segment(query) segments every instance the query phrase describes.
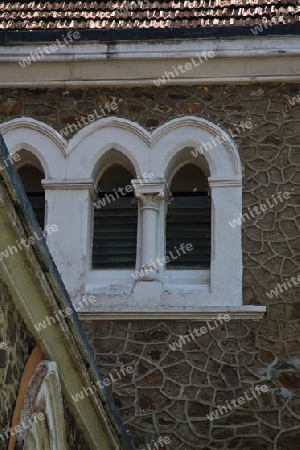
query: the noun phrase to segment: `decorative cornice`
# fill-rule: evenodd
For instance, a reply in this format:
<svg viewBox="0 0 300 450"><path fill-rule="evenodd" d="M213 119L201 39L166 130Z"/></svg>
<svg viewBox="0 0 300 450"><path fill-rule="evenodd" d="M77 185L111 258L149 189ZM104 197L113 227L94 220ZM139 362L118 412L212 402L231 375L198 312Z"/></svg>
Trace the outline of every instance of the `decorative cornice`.
<svg viewBox="0 0 300 450"><path fill-rule="evenodd" d="M51 190L84 190L94 188L94 180L92 179L85 180L75 179L76 180L68 179L62 180L44 179L46 180L42 180L42 184L46 189Z"/></svg>
<svg viewBox="0 0 300 450"><path fill-rule="evenodd" d="M23 68L17 63L39 51L40 43L28 43L21 45L7 44L0 47L0 87L49 87L58 86L62 87L115 86L151 86L155 88L154 81L163 76L165 71L171 71L173 65L183 66L202 51L214 51L215 57L196 68L182 73L175 78L167 81L162 85L190 85L210 83L297 82L300 78L300 64L299 35L273 36L251 36L225 37L214 37L170 40L119 41L112 44L98 39L84 43L80 42L51 54L44 54L44 57ZM113 53L110 49L113 44Z"/></svg>
<svg viewBox="0 0 300 450"><path fill-rule="evenodd" d="M240 177L233 178L227 179L214 179L210 177L208 179L210 189L211 188L222 188L231 187L240 188L242 185L242 178Z"/></svg>

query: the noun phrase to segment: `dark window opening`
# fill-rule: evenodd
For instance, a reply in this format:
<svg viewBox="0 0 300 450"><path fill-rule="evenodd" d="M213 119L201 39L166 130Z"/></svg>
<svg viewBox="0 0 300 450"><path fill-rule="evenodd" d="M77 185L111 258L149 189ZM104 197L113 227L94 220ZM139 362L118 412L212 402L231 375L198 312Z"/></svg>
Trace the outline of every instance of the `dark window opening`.
<svg viewBox="0 0 300 450"><path fill-rule="evenodd" d="M94 229L93 244L92 269L135 269L136 257L137 233L137 223L138 211L137 202L134 196L131 181L134 177L127 169L119 165L115 165L105 171L98 186L98 199L94 204Z"/></svg>
<svg viewBox="0 0 300 450"><path fill-rule="evenodd" d="M33 166L28 164L21 167L18 171L18 173L26 193L35 215L38 223L41 229L44 229L45 215L45 192L41 183L41 182L45 177L43 173L37 168Z"/></svg>
<svg viewBox="0 0 300 450"><path fill-rule="evenodd" d="M172 181L171 188L172 196L169 202L166 223L166 256L169 256L169 251L178 258L171 260L167 265L167 269L209 269L211 256L211 203L208 194L208 185L207 178L201 169L193 164L187 164L175 174ZM189 243L193 245L193 250L188 251L184 254L180 251L180 256L176 253L175 248L179 249L180 245Z"/></svg>

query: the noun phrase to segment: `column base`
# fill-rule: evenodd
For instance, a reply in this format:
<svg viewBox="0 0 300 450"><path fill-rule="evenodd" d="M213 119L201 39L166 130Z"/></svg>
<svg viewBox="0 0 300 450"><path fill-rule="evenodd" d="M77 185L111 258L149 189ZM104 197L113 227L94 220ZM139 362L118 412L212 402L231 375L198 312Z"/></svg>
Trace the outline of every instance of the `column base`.
<svg viewBox="0 0 300 450"><path fill-rule="evenodd" d="M133 291L133 295L134 301L141 305L145 306L149 302L154 307L159 304L161 293L161 282L155 281L145 281L141 282L137 282L134 287Z"/></svg>
<svg viewBox="0 0 300 450"><path fill-rule="evenodd" d="M138 271L139 274L137 282L138 281L152 281L156 280L157 276L157 273L155 269L150 265L151 266L141 266Z"/></svg>

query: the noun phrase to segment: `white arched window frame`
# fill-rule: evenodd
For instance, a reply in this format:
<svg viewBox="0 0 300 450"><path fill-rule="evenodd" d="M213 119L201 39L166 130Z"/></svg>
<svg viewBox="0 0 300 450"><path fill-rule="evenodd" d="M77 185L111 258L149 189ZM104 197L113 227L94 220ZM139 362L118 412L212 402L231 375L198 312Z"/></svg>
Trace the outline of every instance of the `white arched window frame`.
<svg viewBox="0 0 300 450"><path fill-rule="evenodd" d="M51 450L66 450L67 446L66 442L63 403L61 392L61 387L56 363L51 361L42 361L38 366L34 374L26 391L18 425L21 432L17 434L17 439L16 444L17 448L23 448L26 450L44 449ZM31 423L30 428L27 423Z"/></svg>
<svg viewBox="0 0 300 450"><path fill-rule="evenodd" d="M48 206L48 223L57 223L60 231L53 240L49 237L48 244L68 290L73 298L93 292L97 300L92 309L104 318L117 316L128 317L146 316L150 318L173 314L190 314L192 318L196 312L202 317L208 317L212 312L228 310L261 318L264 307L243 306L242 295L242 251L240 227L231 228L228 222L239 215L242 210L242 169L238 151L234 142L217 126L203 119L192 117L184 117L170 121L153 132L149 132L137 124L121 118L109 117L95 122L81 129L68 143L51 127L31 119L16 119L0 126L11 153L21 148L30 149L36 156L41 155L40 160L46 175L44 184ZM165 232L164 225L168 187L173 174L180 166L189 162L200 164L207 174L212 198L212 244L211 267L209 273L196 274L186 283L168 286L168 275L161 266L153 281L134 280L131 274L120 274L112 280L107 272L102 278L97 271L92 271L90 263L91 251L92 207L95 200L95 183L100 172L109 164L117 161L111 153L115 150L130 162L138 179L147 173L155 173L155 179L142 188L138 182L134 183L140 206L138 230L138 245L141 249L137 256L137 270L143 262L143 240L142 195L155 195L159 201L156 219L155 241L157 256L164 257ZM192 155L191 151L218 137L222 140L222 144L205 152L201 159ZM68 206L68 222L62 213Z"/></svg>
<svg viewBox="0 0 300 450"><path fill-rule="evenodd" d="M232 228L228 222L239 215L242 210L242 168L238 151L234 143L221 129L205 120L193 118L176 119L160 128L152 134L152 143L150 168L162 180L168 185L176 172L185 164L192 163L197 165L207 173L211 197L212 211L211 240L212 245L210 270L179 270L165 271L164 267L160 267L158 281L162 283L159 305L168 308L180 308L185 309L215 307L239 307L243 306L242 297L242 256L241 231L240 227ZM165 249L165 234L164 219L166 212L166 201L160 202L157 232L159 257L163 258ZM208 151L193 156L192 152L204 144L211 143ZM213 145L214 140L218 145Z"/></svg>

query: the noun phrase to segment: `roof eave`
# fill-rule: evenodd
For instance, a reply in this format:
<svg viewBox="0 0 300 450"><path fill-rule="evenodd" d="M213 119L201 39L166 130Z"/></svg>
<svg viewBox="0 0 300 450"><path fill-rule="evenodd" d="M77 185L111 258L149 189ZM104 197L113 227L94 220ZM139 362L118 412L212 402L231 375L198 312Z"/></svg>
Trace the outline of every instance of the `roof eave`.
<svg viewBox="0 0 300 450"><path fill-rule="evenodd" d="M80 32L80 37L77 42L84 41L118 42L123 41L143 41L185 39L210 38L222 39L236 37L256 37L252 30L260 23L249 26L220 26L189 28L153 28L143 29L139 28L131 29L80 29L74 30ZM59 30L41 30L9 31L5 30L0 31L0 45L11 44L22 44L40 42L49 42L54 41L62 36L67 29L61 29ZM294 23L292 24L280 24L269 26L259 33L259 36L277 36L300 35L300 23Z"/></svg>

